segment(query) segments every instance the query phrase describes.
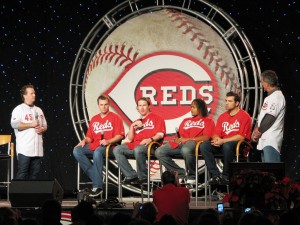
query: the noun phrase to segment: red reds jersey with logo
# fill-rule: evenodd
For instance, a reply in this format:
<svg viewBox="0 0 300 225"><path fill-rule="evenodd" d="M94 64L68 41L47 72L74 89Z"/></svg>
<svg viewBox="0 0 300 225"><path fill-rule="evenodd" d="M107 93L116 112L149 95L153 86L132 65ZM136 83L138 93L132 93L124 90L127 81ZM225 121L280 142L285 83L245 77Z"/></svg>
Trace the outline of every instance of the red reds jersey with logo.
<svg viewBox="0 0 300 225"><path fill-rule="evenodd" d="M88 145L90 150L94 150L100 146L100 143L103 133L104 139L110 139L117 135L121 135L124 136L124 128L123 123L119 115L116 114L112 112L109 112L106 116L102 118L99 114L95 115L91 120L89 124L89 127L86 136L87 137L91 138L92 142Z"/></svg>
<svg viewBox="0 0 300 225"><path fill-rule="evenodd" d="M192 117L184 119L181 123L179 129L179 134L180 134L182 138L193 138L205 135L212 137L213 135L214 130L215 126L214 122L211 118L207 117L197 116L196 117ZM179 144L178 144L174 142L169 142L170 145L173 149L178 147Z"/></svg>
<svg viewBox="0 0 300 225"><path fill-rule="evenodd" d="M216 125L215 134L222 138L227 138L231 137L235 135L240 135L244 137L249 140L250 140L251 132L251 125L252 123L251 118L247 112L243 110L240 109L238 113L233 116L230 115L227 111L220 115L220 116L217 121Z"/></svg>
<svg viewBox="0 0 300 225"><path fill-rule="evenodd" d="M130 143L126 143L129 149L133 149L140 144L141 141L147 138L150 138L154 136L158 133L162 133L164 135L166 134L166 130L165 123L163 118L153 113L149 113L146 117L142 119L143 127L142 129L135 130L134 136L134 140Z"/></svg>

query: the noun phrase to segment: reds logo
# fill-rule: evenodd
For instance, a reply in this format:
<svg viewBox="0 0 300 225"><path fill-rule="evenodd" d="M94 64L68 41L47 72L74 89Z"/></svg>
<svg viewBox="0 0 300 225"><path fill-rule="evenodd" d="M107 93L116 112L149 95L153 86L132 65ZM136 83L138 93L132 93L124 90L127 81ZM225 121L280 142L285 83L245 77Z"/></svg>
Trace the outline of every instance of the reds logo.
<svg viewBox="0 0 300 225"><path fill-rule="evenodd" d="M104 131L109 131L113 130L112 124L107 120L104 124L100 124L99 122L95 122L93 123L93 127L94 131L96 134L101 132Z"/></svg>
<svg viewBox="0 0 300 225"><path fill-rule="evenodd" d="M227 135L232 132L235 131L239 131L240 124L237 120L232 124L230 124L227 122L222 123L222 125L224 133L228 134Z"/></svg>
<svg viewBox="0 0 300 225"><path fill-rule="evenodd" d="M202 130L205 126L204 127L204 122L201 118L199 121L193 121L189 120L185 122L183 129L188 130L188 129L197 127L198 128L202 128Z"/></svg>
<svg viewBox="0 0 300 225"><path fill-rule="evenodd" d="M204 64L197 60L182 53L168 52L157 52L141 58L127 68L116 81L105 93L109 95L112 100L111 104L118 113L129 124L137 118L136 110L135 108L137 99L141 97L149 97L152 104L152 111L165 118L167 134L173 134L176 126L185 118L190 116L190 105L193 99L198 98L204 99L208 106L210 113L214 115L217 101L214 97L218 95L218 89L212 73Z"/></svg>
<svg viewBox="0 0 300 225"><path fill-rule="evenodd" d="M265 102L262 106L262 110L266 110L268 107L268 102Z"/></svg>
<svg viewBox="0 0 300 225"><path fill-rule="evenodd" d="M148 130L154 129L153 121L149 119L142 125L144 126L140 129L136 130L136 133L139 133L143 130L150 129Z"/></svg>

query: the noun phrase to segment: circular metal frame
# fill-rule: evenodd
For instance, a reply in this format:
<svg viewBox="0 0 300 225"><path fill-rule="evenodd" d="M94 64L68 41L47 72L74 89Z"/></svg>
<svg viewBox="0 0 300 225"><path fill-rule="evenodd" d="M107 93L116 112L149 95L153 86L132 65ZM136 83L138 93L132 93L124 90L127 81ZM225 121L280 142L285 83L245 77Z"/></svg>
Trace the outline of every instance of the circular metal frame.
<svg viewBox="0 0 300 225"><path fill-rule="evenodd" d="M174 9L194 17L209 25L220 35L227 45L231 52L237 66L238 75L241 86L242 101L241 107L247 111L252 117L253 124L258 114L259 107L262 103L263 94L260 82L259 83L260 68L258 60L250 42L238 24L226 13L220 8L205 0L179 0L175 1L169 0L126 0L113 8L108 12L97 22L84 39L79 49L72 69L69 87L69 100L72 122L77 136L80 141L84 137L89 121L84 94L85 93L84 84L86 77L88 66L96 52L107 37L119 26L128 20L143 14L165 9ZM108 176L113 182L117 183L118 178L111 171ZM141 190L133 187L124 186L124 187L136 192ZM201 174L204 171L202 167L198 169Z"/></svg>

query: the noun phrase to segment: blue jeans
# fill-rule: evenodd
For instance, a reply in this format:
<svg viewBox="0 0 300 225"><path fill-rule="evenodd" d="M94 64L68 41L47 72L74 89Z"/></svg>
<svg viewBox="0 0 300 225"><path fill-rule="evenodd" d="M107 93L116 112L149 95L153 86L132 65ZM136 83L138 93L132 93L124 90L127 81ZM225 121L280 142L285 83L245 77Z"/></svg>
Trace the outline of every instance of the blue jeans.
<svg viewBox="0 0 300 225"><path fill-rule="evenodd" d="M271 146L265 146L262 150L262 155L261 153L262 161L263 162L279 162L281 161L280 157L280 153L274 148Z"/></svg>
<svg viewBox="0 0 300 225"><path fill-rule="evenodd" d="M93 183L93 188L103 188L103 173L102 175L103 167L103 160L105 156L106 148L106 146L100 146L96 149L93 151L89 149L89 145L87 144L82 147L80 146L76 147L73 151L73 154L75 158L78 162L81 168L84 172L90 178ZM91 160L87 157L93 157L93 162L91 162Z"/></svg>
<svg viewBox="0 0 300 225"><path fill-rule="evenodd" d="M132 150L129 149L127 145L124 144L116 146L113 150L113 153L122 172L125 176L127 179L131 179L137 177L140 179L147 179L147 171L146 162L147 158L146 156L148 147L144 145L139 145ZM136 164L137 172L134 170L128 160L128 157L132 157L133 155L136 160Z"/></svg>
<svg viewBox="0 0 300 225"><path fill-rule="evenodd" d="M200 145L200 150L204 158L208 171L211 173L212 177L215 177L221 175L221 173L216 165L216 160L215 162L214 154L221 153L223 154L223 170L222 174L224 178L228 179L229 175L229 168L230 164L233 160L235 155L235 151L237 143L237 141L233 141L225 143L222 146L218 147L211 145L211 141L206 141Z"/></svg>
<svg viewBox="0 0 300 225"><path fill-rule="evenodd" d="M22 154L18 154L18 170L16 175L16 179L25 180L27 179L32 180L37 180L41 165L41 161L42 157L29 157Z"/></svg>
<svg viewBox="0 0 300 225"><path fill-rule="evenodd" d="M173 161L172 157L177 156L182 156L185 162L185 165L187 172L188 179L195 179L195 168L196 164L195 151L196 143L193 141L189 141L184 144L180 144L177 148L173 149L171 147L168 143L160 147L155 151L155 155L163 166L168 170L174 170L178 172L179 179L185 177L186 173L185 169L184 169L180 167Z"/></svg>

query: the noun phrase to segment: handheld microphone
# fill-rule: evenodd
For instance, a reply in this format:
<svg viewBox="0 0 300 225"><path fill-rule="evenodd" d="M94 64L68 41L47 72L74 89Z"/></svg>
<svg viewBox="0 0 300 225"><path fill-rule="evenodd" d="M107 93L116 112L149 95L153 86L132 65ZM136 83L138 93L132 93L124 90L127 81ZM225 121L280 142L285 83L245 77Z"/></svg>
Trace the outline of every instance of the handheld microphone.
<svg viewBox="0 0 300 225"><path fill-rule="evenodd" d="M140 130L144 127L143 126L141 127L135 126L136 130ZM139 120L142 122L143 118L144 117L140 116Z"/></svg>
<svg viewBox="0 0 300 225"><path fill-rule="evenodd" d="M104 131L102 129L101 134L101 140L105 139L104 138Z"/></svg>
<svg viewBox="0 0 300 225"><path fill-rule="evenodd" d="M38 114L39 113L35 112L35 120L38 120Z"/></svg>
<svg viewBox="0 0 300 225"><path fill-rule="evenodd" d="M181 137L177 126L175 129L175 130L178 138L182 138Z"/></svg>

